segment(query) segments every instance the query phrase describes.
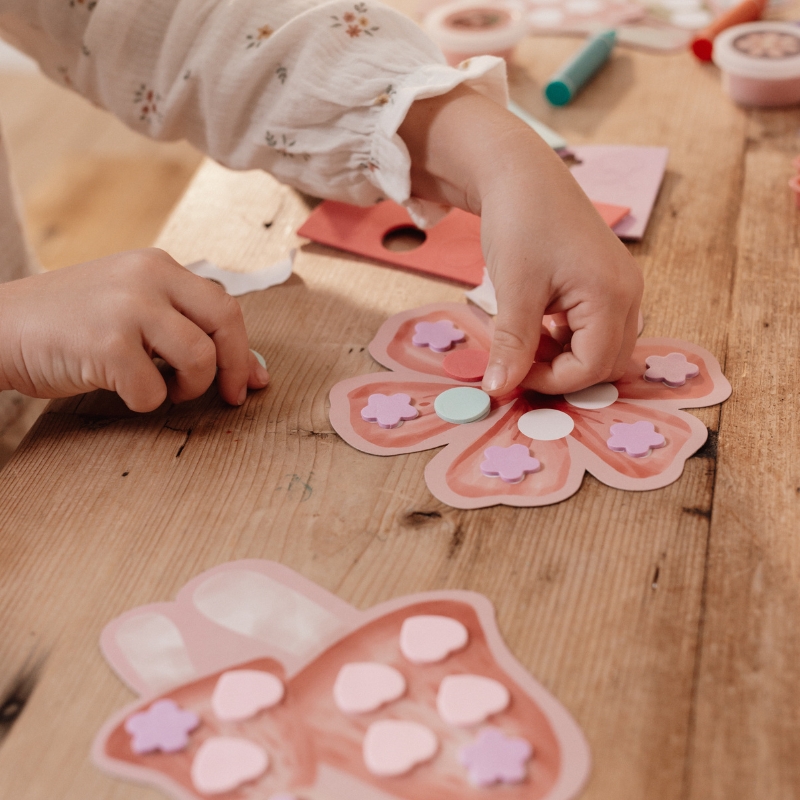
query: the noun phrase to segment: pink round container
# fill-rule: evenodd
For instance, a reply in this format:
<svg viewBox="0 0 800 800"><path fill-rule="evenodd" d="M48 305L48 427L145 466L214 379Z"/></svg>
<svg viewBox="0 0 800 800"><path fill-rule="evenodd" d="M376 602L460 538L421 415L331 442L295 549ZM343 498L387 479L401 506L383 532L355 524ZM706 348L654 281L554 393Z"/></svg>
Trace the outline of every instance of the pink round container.
<svg viewBox="0 0 800 800"><path fill-rule="evenodd" d="M448 63L454 66L471 57L479 55L495 55L508 60L515 46L528 32L523 5L512 0L457 0L434 8L424 19L423 28L433 41L439 45Z"/></svg>
<svg viewBox="0 0 800 800"><path fill-rule="evenodd" d="M774 21L761 21L734 26L723 32L714 40L713 61L723 71L723 88L736 103L746 106L773 107L793 105L800 103L800 27L789 23Z"/></svg>

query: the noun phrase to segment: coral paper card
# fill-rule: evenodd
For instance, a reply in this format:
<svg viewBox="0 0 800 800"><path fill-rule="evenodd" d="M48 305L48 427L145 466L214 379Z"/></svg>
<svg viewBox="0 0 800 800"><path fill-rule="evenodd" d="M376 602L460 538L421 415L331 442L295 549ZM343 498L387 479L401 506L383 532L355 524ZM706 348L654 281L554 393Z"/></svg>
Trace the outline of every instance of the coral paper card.
<svg viewBox="0 0 800 800"><path fill-rule="evenodd" d="M474 287L480 284L483 276L484 261L480 240L480 218L459 209L453 209L436 225L426 231L425 241L413 250L398 252L387 249L383 244L386 233L413 226L413 222L403 207L388 200L369 207L359 207L334 201L325 201L316 208L298 231L299 235L307 237L316 242L380 261L454 280ZM629 208L605 203L594 204L605 221L612 227L627 215Z"/></svg>
<svg viewBox="0 0 800 800"><path fill-rule="evenodd" d="M406 209L392 201L384 201L370 207L360 207L334 201L325 201L316 208L298 231L299 235L307 237L318 243L391 264L435 275L476 287L482 280L484 261L480 241L480 218L459 209L453 209L438 224L426 231L425 241L413 250L398 252L385 248L382 241L388 232L415 226Z"/></svg>
<svg viewBox="0 0 800 800"><path fill-rule="evenodd" d="M425 466L425 480L434 497L455 508L469 509L495 505L538 506L559 502L577 492L587 471L607 485L620 490L637 491L659 489L679 479L686 460L704 444L709 433L700 420L680 409L709 406L724 401L732 390L713 355L703 348L679 339L639 338L621 379L565 395L547 396L519 388L505 397L491 398L488 416L456 425L436 412L440 396L453 390L463 392L475 375L459 381L448 368L448 360L461 351L488 351L495 326L491 317L473 306L452 303L428 305L391 316L381 327L369 346L370 355L387 369L346 379L331 388L330 420L337 433L354 448L373 455L390 456L442 448ZM364 410L402 394L407 414L375 423ZM558 327L558 319L545 317L546 326L553 336L543 335L537 358L543 362L557 357L552 346L568 339ZM436 333L446 334L452 343L448 351L423 345ZM471 383L471 393L478 392L479 378Z"/></svg>
<svg viewBox="0 0 800 800"><path fill-rule="evenodd" d="M665 172L668 156L668 149L663 147L585 145L569 148L579 162L571 168L572 175L590 198L601 198L605 202L630 207L630 214L613 226L614 231L620 238L638 240L643 236Z"/></svg>
<svg viewBox="0 0 800 800"><path fill-rule="evenodd" d="M188 582L175 601L139 607L112 621L102 632L101 649L114 670L141 698L111 718L96 737L93 760L112 775L149 784L180 800L481 800L495 795L506 800L569 800L577 795L588 777L591 756L583 734L567 710L515 659L500 636L491 604L484 596L466 591L439 591L401 597L361 611L284 566L270 561L246 560L219 565Z"/></svg>

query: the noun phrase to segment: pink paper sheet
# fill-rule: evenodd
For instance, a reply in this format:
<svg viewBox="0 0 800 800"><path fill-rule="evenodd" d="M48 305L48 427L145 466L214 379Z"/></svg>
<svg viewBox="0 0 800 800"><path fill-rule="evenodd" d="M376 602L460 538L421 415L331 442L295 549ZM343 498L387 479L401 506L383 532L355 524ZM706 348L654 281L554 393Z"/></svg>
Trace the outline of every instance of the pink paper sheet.
<svg viewBox="0 0 800 800"><path fill-rule="evenodd" d="M643 237L665 172L669 150L663 147L620 146L606 145L583 145L569 148L580 162L571 167L572 174L589 198L630 208L629 214L612 228L620 238L638 240Z"/></svg>

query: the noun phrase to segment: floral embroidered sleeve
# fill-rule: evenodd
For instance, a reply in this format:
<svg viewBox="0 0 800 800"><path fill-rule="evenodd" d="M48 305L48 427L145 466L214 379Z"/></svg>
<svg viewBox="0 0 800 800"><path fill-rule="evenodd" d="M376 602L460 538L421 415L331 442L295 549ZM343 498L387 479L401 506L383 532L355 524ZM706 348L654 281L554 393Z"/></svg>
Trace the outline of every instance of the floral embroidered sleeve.
<svg viewBox="0 0 800 800"><path fill-rule="evenodd" d="M222 163L236 169L260 168L312 195L366 205L386 196L407 206L421 224L434 222L440 209L410 198L410 157L397 131L413 101L440 95L465 82L501 103L506 102L505 63L489 56L471 59L459 68L448 67L438 49L409 18L374 1L240 0L234 3L188 0L0 0L0 32L38 60L47 74L116 114L130 126L157 139L185 138Z"/></svg>

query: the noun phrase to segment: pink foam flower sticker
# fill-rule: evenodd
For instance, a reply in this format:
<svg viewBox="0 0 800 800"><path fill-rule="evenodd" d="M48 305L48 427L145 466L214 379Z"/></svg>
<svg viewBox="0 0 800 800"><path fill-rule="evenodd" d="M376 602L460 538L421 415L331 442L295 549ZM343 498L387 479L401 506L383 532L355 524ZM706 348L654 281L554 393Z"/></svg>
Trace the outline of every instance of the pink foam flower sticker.
<svg viewBox="0 0 800 800"><path fill-rule="evenodd" d="M632 457L643 457L649 454L652 449L656 449L666 445L666 440L663 435L655 431L654 425L650 421L642 420L635 423L618 423L610 427L612 435L607 441L608 447L617 452L625 452Z"/></svg>
<svg viewBox="0 0 800 800"><path fill-rule="evenodd" d="M132 751L138 754L160 751L166 753L178 752L187 746L189 739L189 733L199 726L201 720L194 712L183 710L173 700L163 699L152 704L148 710L133 715L125 721L125 730L132 736L131 745Z"/></svg>
<svg viewBox="0 0 800 800"><path fill-rule="evenodd" d="M490 412L482 421L457 426L438 417L433 406L438 396L449 389L470 384L447 375L442 354L414 343L418 330L443 322L463 333L467 348L489 351L494 325L492 318L471 306L455 304L434 304L395 315L383 324L368 348L374 359L390 371L362 375L340 382L332 388L330 416L333 427L347 443L368 454L387 456L444 447L425 467L427 486L438 500L458 508L477 508L493 505L536 506L559 502L577 492L586 471L611 487L627 490L649 490L663 487L680 478L686 460L703 445L709 432L697 418L680 409L712 405L724 401L732 391L714 356L702 347L676 339L657 338L639 339L623 376L613 383L565 396L545 396L521 388L504 397L492 398ZM419 415L399 428L385 429L363 420L361 413L370 394L406 394ZM608 445L619 425L635 426L648 422L649 444L642 457L631 457L637 447L617 449ZM685 382L675 386L678 369L665 373L669 383L644 377L657 358L674 367L680 357ZM526 454L540 465L537 470L510 470L506 476L495 464L498 455L506 464Z"/></svg>
<svg viewBox="0 0 800 800"><path fill-rule="evenodd" d="M415 327L415 333L412 340L414 345L420 347L426 346L437 352L444 352L452 348L454 344L465 340L465 333L457 328L450 320L441 320L434 322L425 321L417 323Z"/></svg>
<svg viewBox="0 0 800 800"><path fill-rule="evenodd" d="M460 761L467 768L471 784L481 787L486 787L498 783L514 784L523 781L526 775L527 763L533 754L533 749L528 741L517 737L508 737L503 731L496 728L484 728L473 743L463 748L460 753Z"/></svg>
<svg viewBox="0 0 800 800"><path fill-rule="evenodd" d="M498 477L509 483L519 483L527 474L536 472L541 466L539 461L531 456L528 448L521 444L515 444L508 447L491 446L484 451L485 460L480 465L481 472L488 477Z"/></svg>
<svg viewBox="0 0 800 800"><path fill-rule="evenodd" d="M377 422L380 427L386 429L398 427L404 421L415 419L420 414L410 403L411 399L408 394L400 393L389 395L377 393L369 396L368 403L361 411L362 419L368 422Z"/></svg>
<svg viewBox="0 0 800 800"><path fill-rule="evenodd" d="M645 362L647 367L644 376L649 381L661 381L669 387L676 387L683 386L687 380L698 376L700 372L699 366L689 362L683 353L674 352L664 356L653 355L646 358Z"/></svg>

